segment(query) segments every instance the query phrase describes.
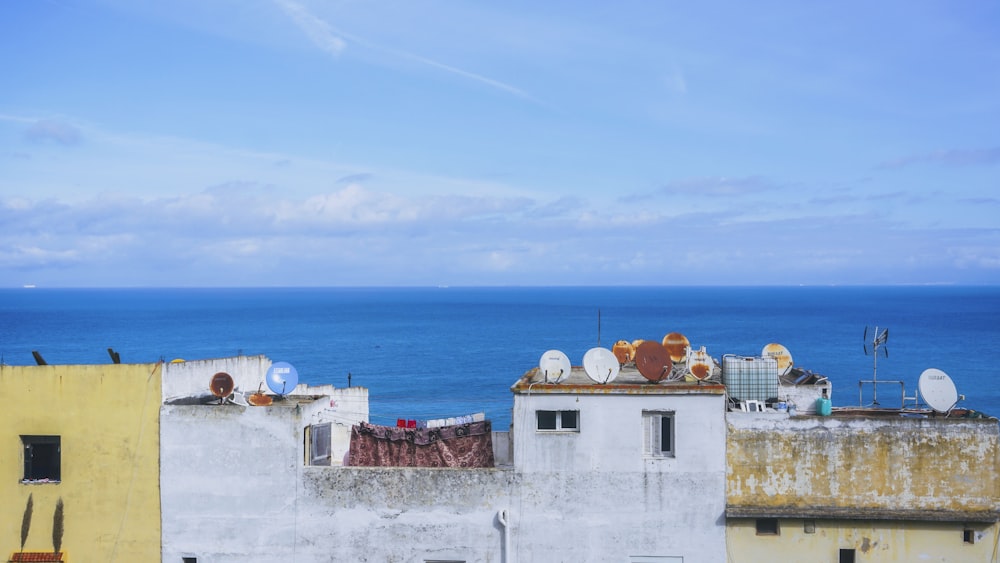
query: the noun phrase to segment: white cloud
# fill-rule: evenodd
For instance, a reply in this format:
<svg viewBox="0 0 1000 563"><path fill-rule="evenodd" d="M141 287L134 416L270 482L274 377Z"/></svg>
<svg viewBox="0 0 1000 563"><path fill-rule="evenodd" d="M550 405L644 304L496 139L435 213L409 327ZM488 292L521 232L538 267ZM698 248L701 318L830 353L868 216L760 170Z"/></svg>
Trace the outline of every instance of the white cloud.
<svg viewBox="0 0 1000 563"><path fill-rule="evenodd" d="M333 28L326 22L312 14L300 4L292 0L275 0L276 4L281 7L297 26L303 31L310 41L322 50L337 57L346 47L346 42L334 32Z"/></svg>

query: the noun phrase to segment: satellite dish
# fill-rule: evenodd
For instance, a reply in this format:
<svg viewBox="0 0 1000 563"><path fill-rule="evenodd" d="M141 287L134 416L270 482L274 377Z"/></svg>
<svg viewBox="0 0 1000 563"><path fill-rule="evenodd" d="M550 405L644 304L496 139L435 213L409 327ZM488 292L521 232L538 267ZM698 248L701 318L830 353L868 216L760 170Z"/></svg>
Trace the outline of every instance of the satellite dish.
<svg viewBox="0 0 1000 563"><path fill-rule="evenodd" d="M956 388L951 378L944 371L934 368L930 368L923 371L918 380L918 389L924 400L934 411L944 413L950 411L959 400Z"/></svg>
<svg viewBox="0 0 1000 563"><path fill-rule="evenodd" d="M661 343L656 341L647 340L638 345L635 350L635 364L641 375L651 382L660 382L672 374L672 362L666 348Z"/></svg>
<svg viewBox="0 0 1000 563"><path fill-rule="evenodd" d="M218 372L211 378L210 385L210 389L213 395L220 398L224 398L229 396L233 393L234 387L234 382L232 377L228 373L222 372Z"/></svg>
<svg viewBox="0 0 1000 563"><path fill-rule="evenodd" d="M794 364L790 353L785 346L777 343L769 343L763 347L762 354L763 357L772 357L777 361L778 373L779 376L784 376L791 370Z"/></svg>
<svg viewBox="0 0 1000 563"><path fill-rule="evenodd" d="M623 365L633 361L634 359L635 348L631 343L625 340L618 340L613 346L612 350L620 365Z"/></svg>
<svg viewBox="0 0 1000 563"><path fill-rule="evenodd" d="M602 347L596 347L588 350L585 354L583 360L583 365L588 376L595 382L601 384L605 384L615 379L618 375L621 367L617 357L612 351Z"/></svg>
<svg viewBox="0 0 1000 563"><path fill-rule="evenodd" d="M690 347L690 343L686 336L678 332L672 332L663 337L662 345L666 348L673 363L678 363L685 360Z"/></svg>
<svg viewBox="0 0 1000 563"><path fill-rule="evenodd" d="M569 359L566 354L558 350L549 350L542 355L539 362L539 369L546 383L558 383L564 380L570 375L571 369L571 364Z"/></svg>
<svg viewBox="0 0 1000 563"><path fill-rule="evenodd" d="M290 364L286 362L276 362L270 366L265 376L265 380L269 389L276 395L286 395L294 389L298 383L298 377L296 369Z"/></svg>
<svg viewBox="0 0 1000 563"><path fill-rule="evenodd" d="M713 364L711 357L706 353L706 349L703 345L700 350L694 351L690 351L687 356L687 371L698 380L704 380L711 376L712 372Z"/></svg>

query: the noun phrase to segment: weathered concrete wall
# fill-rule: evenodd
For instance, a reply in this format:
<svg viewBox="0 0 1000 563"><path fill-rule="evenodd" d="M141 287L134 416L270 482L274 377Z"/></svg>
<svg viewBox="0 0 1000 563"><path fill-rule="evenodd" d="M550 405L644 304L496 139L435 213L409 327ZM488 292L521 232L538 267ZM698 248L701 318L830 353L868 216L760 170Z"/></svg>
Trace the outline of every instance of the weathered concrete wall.
<svg viewBox="0 0 1000 563"><path fill-rule="evenodd" d="M383 468L331 468L309 467L304 470L303 488L299 504L302 515L299 525L299 543L296 555L303 561L413 562L420 563L428 559L472 561L488 563L502 561L504 529L497 517L498 511L510 507L509 492L513 486L514 474L508 470L482 469Z"/></svg>
<svg viewBox="0 0 1000 563"><path fill-rule="evenodd" d="M298 556L303 560L357 561L421 563L427 559L487 562L516 561L521 563L559 561L587 562L626 561L633 555L681 556L690 561L724 561L723 475L708 480L693 474L670 475L643 473L618 474L542 472L526 474L504 469L348 468L306 468L299 509L309 515L300 517ZM503 526L498 515L503 510L508 526ZM689 492L683 498L673 493L684 488ZM700 517L702 512L712 514L710 521Z"/></svg>
<svg viewBox="0 0 1000 563"><path fill-rule="evenodd" d="M997 538L996 524L980 523L969 524L938 522L832 520L819 519L811 520L814 532L805 534L803 519L779 519L779 535L756 535L755 519L729 519L727 539L730 563L754 563L769 561L812 563L818 561L837 561L841 549L855 550L856 561L870 563L910 563L924 561L959 563L996 561L993 556ZM967 528L970 532L972 543L966 542L963 533Z"/></svg>
<svg viewBox="0 0 1000 563"><path fill-rule="evenodd" d="M24 550L52 552L56 505L63 500L63 532L61 548L69 561L158 561L160 540L158 478L159 453L158 408L160 401L161 364L0 366L0 453L0 555L3 559L20 548L22 523L30 494L33 508ZM61 481L54 483L24 483L24 449L20 435L60 436Z"/></svg>
<svg viewBox="0 0 1000 563"><path fill-rule="evenodd" d="M165 405L161 407L161 445L163 450L160 475L162 515L162 561L180 561L183 556L196 556L200 562L273 561L293 561L295 553L299 472L303 457L301 409L296 409L290 400L271 407L244 407L236 405Z"/></svg>
<svg viewBox="0 0 1000 563"><path fill-rule="evenodd" d="M727 495L730 514L775 514L907 519L916 518L949 520L992 519L1000 506L1000 477L997 472L1000 445L996 420L891 418L789 417L760 416L753 413L729 413Z"/></svg>

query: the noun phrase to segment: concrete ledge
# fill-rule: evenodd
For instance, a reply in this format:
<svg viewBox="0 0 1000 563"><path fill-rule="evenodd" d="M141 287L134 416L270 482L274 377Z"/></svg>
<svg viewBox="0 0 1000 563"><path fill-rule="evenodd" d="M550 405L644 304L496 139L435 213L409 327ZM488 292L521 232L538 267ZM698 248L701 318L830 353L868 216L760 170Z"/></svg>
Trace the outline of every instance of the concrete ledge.
<svg viewBox="0 0 1000 563"><path fill-rule="evenodd" d="M826 506L811 506L807 507L795 506L767 507L747 506L726 506L726 518L797 518L820 519L865 520L923 521L944 522L1000 522L1000 510L984 511L916 510L902 510L871 508L846 508Z"/></svg>

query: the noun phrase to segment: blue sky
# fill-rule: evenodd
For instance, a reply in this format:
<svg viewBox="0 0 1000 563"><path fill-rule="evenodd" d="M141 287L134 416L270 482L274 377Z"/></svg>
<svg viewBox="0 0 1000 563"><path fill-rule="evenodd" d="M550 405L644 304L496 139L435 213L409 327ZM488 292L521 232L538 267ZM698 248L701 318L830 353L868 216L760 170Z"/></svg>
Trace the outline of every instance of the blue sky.
<svg viewBox="0 0 1000 563"><path fill-rule="evenodd" d="M1000 4L993 2L503 2L240 0L8 1L0 3L0 286L668 285L1000 283Z"/></svg>

